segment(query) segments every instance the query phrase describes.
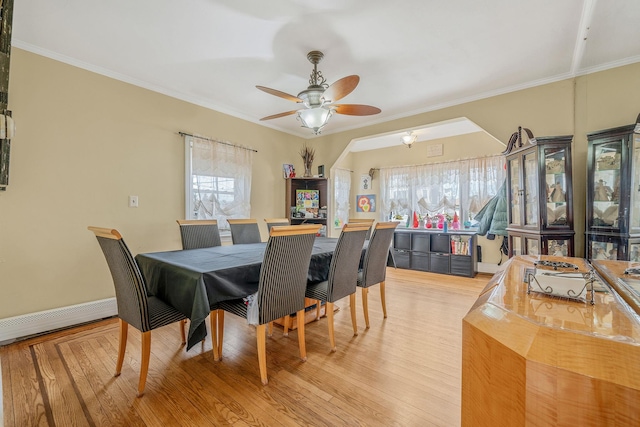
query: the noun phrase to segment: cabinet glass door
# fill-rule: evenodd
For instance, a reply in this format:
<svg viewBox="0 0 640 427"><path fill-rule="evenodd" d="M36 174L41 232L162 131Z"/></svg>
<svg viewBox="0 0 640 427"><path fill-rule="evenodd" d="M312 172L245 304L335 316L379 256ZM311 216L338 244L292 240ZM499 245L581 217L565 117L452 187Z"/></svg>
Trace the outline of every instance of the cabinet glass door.
<svg viewBox="0 0 640 427"><path fill-rule="evenodd" d="M510 210L510 223L516 225L521 225L521 214L520 207L522 190L523 186L520 180L520 173L519 160L518 158L510 160L509 164L511 187L511 203L509 208Z"/></svg>
<svg viewBox="0 0 640 427"><path fill-rule="evenodd" d="M546 228L563 227L568 226L567 215L566 175L565 169L566 161L566 148L560 149L555 148L544 150L545 162L545 178L547 195L546 196Z"/></svg>
<svg viewBox="0 0 640 427"><path fill-rule="evenodd" d="M519 236L511 236L511 240L512 256L516 256L524 254L523 253L522 238Z"/></svg>
<svg viewBox="0 0 640 427"><path fill-rule="evenodd" d="M630 211L629 215L630 227L629 233L640 233L640 133L634 133L633 136L632 146L631 175L631 182L629 190L630 192ZM638 126L635 127L639 131Z"/></svg>
<svg viewBox="0 0 640 427"><path fill-rule="evenodd" d="M596 260L618 260L618 242L607 242L591 241L591 259Z"/></svg>
<svg viewBox="0 0 640 427"><path fill-rule="evenodd" d="M525 238L526 243L527 253L529 255L533 255L535 256L540 255L540 249L539 242L537 239Z"/></svg>
<svg viewBox="0 0 640 427"><path fill-rule="evenodd" d="M618 220L619 216L621 165L622 140L615 141L601 144L594 147L594 155L593 194L592 218L591 222L594 227L599 227L605 229L615 229L619 228Z"/></svg>
<svg viewBox="0 0 640 427"><path fill-rule="evenodd" d="M538 172L537 156L535 152L524 155L523 173L525 182L525 195L524 199L525 207L525 226L538 226L539 209L538 192Z"/></svg>
<svg viewBox="0 0 640 427"><path fill-rule="evenodd" d="M551 255L565 257L569 256L569 249L570 241L565 239L555 239L549 241L549 245L548 254Z"/></svg>

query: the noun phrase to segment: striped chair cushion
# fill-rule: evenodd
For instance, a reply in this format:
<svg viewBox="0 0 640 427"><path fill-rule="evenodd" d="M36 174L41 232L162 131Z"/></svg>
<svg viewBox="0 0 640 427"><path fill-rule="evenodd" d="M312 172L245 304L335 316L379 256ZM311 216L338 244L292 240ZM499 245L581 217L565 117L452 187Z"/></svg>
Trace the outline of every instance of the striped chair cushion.
<svg viewBox="0 0 640 427"><path fill-rule="evenodd" d="M391 244L395 229L391 228L376 228L373 232L366 251L362 269L363 273L359 281L358 286L363 287L368 287L379 283L385 280L389 249Z"/></svg>
<svg viewBox="0 0 640 427"><path fill-rule="evenodd" d="M157 297L152 296L148 298L148 303L150 326L151 330L182 320L187 317Z"/></svg>
<svg viewBox="0 0 640 427"><path fill-rule="evenodd" d="M363 247L368 230L352 230L350 231L343 231L340 236L335 249L330 267L328 279L329 284L327 290L327 301L334 302L347 296L352 294L356 291L358 271Z"/></svg>
<svg viewBox="0 0 640 427"><path fill-rule="evenodd" d="M230 228L232 239L233 244L241 244L258 243L262 241L261 237L257 223L245 223L241 224L230 224Z"/></svg>
<svg viewBox="0 0 640 427"><path fill-rule="evenodd" d="M194 224L188 225L181 225L180 229L183 249L192 249L221 246L221 240L217 224L202 224L198 225Z"/></svg>
<svg viewBox="0 0 640 427"><path fill-rule="evenodd" d="M329 282L327 280L322 282L308 284L305 295L308 298L324 301L327 301L327 290ZM355 290L355 282L354 284L354 292Z"/></svg>

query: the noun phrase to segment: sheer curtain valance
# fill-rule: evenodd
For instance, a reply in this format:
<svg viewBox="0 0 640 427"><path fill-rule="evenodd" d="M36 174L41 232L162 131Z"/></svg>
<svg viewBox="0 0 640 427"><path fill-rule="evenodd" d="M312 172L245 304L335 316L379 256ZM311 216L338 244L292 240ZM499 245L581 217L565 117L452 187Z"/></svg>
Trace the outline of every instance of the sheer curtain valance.
<svg viewBox="0 0 640 427"><path fill-rule="evenodd" d="M473 216L496 194L506 175L504 155L494 156L423 165L387 168L380 168L380 195L381 219L387 219L394 215L406 216L414 211L422 215L433 215L440 213L452 215L456 212L461 216L461 221Z"/></svg>

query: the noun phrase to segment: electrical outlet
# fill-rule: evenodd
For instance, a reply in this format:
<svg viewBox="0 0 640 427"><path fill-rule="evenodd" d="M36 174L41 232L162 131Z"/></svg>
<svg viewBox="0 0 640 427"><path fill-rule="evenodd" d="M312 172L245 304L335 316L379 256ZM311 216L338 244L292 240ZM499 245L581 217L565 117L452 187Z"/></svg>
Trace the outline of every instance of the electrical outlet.
<svg viewBox="0 0 640 427"><path fill-rule="evenodd" d="M128 206L131 208L136 208L139 206L138 201L138 196L129 196L129 202Z"/></svg>

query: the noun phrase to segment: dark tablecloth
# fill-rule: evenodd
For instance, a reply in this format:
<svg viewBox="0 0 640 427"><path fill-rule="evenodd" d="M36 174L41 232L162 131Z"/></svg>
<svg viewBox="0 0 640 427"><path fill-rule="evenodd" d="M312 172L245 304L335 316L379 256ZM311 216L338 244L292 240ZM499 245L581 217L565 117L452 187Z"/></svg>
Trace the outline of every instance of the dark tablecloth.
<svg viewBox="0 0 640 427"><path fill-rule="evenodd" d="M146 282L148 293L162 298L190 319L187 350L206 337L206 326L204 322L210 311L218 302L241 298L257 292L260 270L266 243L255 243L186 250L138 254L135 258ZM308 280L312 282L327 280L330 263L337 239L317 237L314 243L309 270Z"/></svg>

